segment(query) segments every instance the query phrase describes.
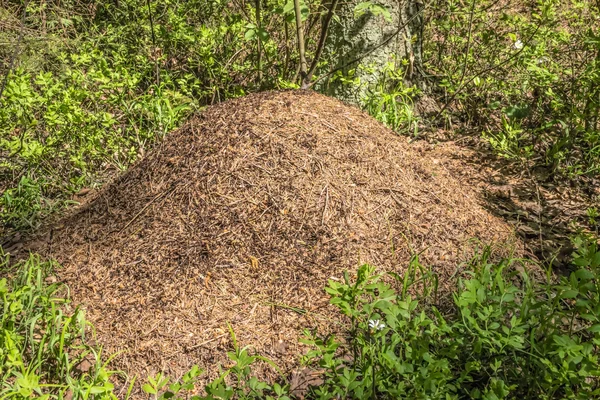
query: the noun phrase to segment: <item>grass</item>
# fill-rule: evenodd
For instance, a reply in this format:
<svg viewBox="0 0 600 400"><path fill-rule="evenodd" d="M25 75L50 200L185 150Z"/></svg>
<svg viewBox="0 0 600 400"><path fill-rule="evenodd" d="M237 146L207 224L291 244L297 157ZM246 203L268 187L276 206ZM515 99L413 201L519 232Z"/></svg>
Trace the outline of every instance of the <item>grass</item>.
<svg viewBox="0 0 600 400"><path fill-rule="evenodd" d="M9 257L0 253L0 270L13 272L9 278L0 279L0 297L2 312L0 344L0 373L2 385L0 392L0 398L11 398L24 399L33 397L46 398L64 398L68 396L79 398L113 397L114 386L109 380L116 372L108 369L109 358L103 362L101 348L95 348L88 345L86 340L92 330L85 318L85 313L69 301L67 289L58 283L53 283L51 273L56 264L49 262L43 262L35 255L13 267L9 267Z"/></svg>

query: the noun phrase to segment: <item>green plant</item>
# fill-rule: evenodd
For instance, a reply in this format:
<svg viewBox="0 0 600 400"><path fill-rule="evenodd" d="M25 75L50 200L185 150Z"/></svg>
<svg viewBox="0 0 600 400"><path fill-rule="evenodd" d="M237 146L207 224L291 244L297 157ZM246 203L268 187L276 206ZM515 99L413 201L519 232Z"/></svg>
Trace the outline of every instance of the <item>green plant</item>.
<svg viewBox="0 0 600 400"><path fill-rule="evenodd" d="M598 233L598 228L600 225L600 214L597 207L591 207L586 210L586 211L588 218L588 222L591 227L596 229L596 233Z"/></svg>
<svg viewBox="0 0 600 400"><path fill-rule="evenodd" d="M600 86L600 43L597 19L599 3L577 0L564 3L556 0L539 0L526 7L504 1L484 1L455 2L437 1L432 2L424 42L424 64L433 79L443 107L439 116L461 121L465 132L483 132L497 151L504 157L537 159L550 166L555 174L572 178L597 175L600 164L599 140Z"/></svg>
<svg viewBox="0 0 600 400"><path fill-rule="evenodd" d="M41 262L38 257L32 255L29 259L13 268L14 273L9 282L6 278L0 279L0 307L2 308L0 344L0 398L24 399L35 397L44 399L63 398L68 395L75 399L109 398L116 399L110 377L116 373L106 368L110 358L105 362L101 362L101 351L92 348L84 342L89 328L82 310L78 308L72 308L67 297L60 296L64 289L61 285L45 281L55 264L48 262ZM9 267L9 257L0 252L0 270L7 271Z"/></svg>
<svg viewBox="0 0 600 400"><path fill-rule="evenodd" d="M412 274L413 278L394 276L390 283L383 282L390 276L377 274L371 266L361 266L354 283L346 274L344 283L330 281L327 291L332 297L331 302L350 318L349 336L344 340L331 337L323 339L311 333L306 341L316 348L305 357L307 362L315 363L325 371L325 383L312 392L316 398L358 398L501 399L505 398L550 399L557 398L586 399L600 395L598 348L600 342L598 318L600 303L598 276L600 260L597 244L589 240L578 239L574 262L577 269L557 284L533 281L518 260L507 260L491 264L489 250L474 258L457 283L453 307L443 313L430 303L431 297L419 295L414 286L418 282L427 286L433 283L430 274ZM392 289L392 284L403 288L398 292Z"/></svg>
<svg viewBox="0 0 600 400"><path fill-rule="evenodd" d="M526 159L532 156L532 146L528 146L523 144L525 134L520 122L518 119L511 118L503 115L502 118L502 125L499 127L497 132L489 132L485 135L494 149L502 156L511 159Z"/></svg>
<svg viewBox="0 0 600 400"><path fill-rule="evenodd" d="M362 106L369 114L395 131L399 133L417 136L419 119L415 115L413 109L413 97L418 94L418 90L414 87L407 87L404 83L404 73L395 69L394 64L388 64L380 81L370 87L365 97L362 101Z"/></svg>
<svg viewBox="0 0 600 400"><path fill-rule="evenodd" d="M170 379L159 372L155 377L150 376L147 382L142 386L142 390L156 399L180 398L185 393L189 394L194 392L197 379L201 374L203 372L197 366L193 366L179 381L169 385Z"/></svg>
<svg viewBox="0 0 600 400"><path fill-rule="evenodd" d="M0 199L0 204L3 208L3 222L15 227L34 227L35 222L38 218L43 209L42 204L41 188L39 184L31 180L26 177L22 177L17 186L17 187L6 190Z"/></svg>
<svg viewBox="0 0 600 400"><path fill-rule="evenodd" d="M248 347L240 348L237 344L235 333L230 327L230 332L233 345L233 351L228 353L228 357L234 364L223 372L219 377L209 383L204 387L205 395L195 394L197 379L202 372L196 365L179 381L169 385L169 378L160 373L154 377L150 377L145 385L141 388L156 399L180 399L187 398L191 395L194 400L240 399L247 400L253 399L282 400L289 400L289 386L261 381L252 375L252 367L256 362L261 361L266 363L277 369L271 361L259 355L250 355Z"/></svg>

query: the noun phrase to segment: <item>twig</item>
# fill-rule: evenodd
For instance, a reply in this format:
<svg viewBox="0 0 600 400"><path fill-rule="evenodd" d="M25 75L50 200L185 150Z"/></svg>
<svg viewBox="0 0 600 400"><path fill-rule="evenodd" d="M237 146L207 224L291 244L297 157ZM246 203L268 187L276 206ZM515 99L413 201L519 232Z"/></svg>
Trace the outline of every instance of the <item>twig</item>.
<svg viewBox="0 0 600 400"><path fill-rule="evenodd" d="M262 72L261 61L262 45L261 38L259 32L261 29L261 5L260 0L255 0L255 13L257 32L257 83L260 87L262 79Z"/></svg>
<svg viewBox="0 0 600 400"><path fill-rule="evenodd" d="M307 314L308 312L307 310L300 308L277 303L270 302L266 302L262 304L273 307L277 307L290 310L295 312L301 315Z"/></svg>
<svg viewBox="0 0 600 400"><path fill-rule="evenodd" d="M122 228L117 232L122 232L128 227L140 216L144 213L146 209L156 202L159 199L165 197L170 194L174 192L179 186L177 186L177 185L164 192L159 194L152 199Z"/></svg>
<svg viewBox="0 0 600 400"><path fill-rule="evenodd" d="M298 44L299 56L299 69L302 83L306 80L307 72L307 64L305 56L305 50L304 37L301 13L300 5L299 0L294 0L294 5L296 21L296 27Z"/></svg>
<svg viewBox="0 0 600 400"><path fill-rule="evenodd" d="M494 70L503 66L507 64L521 54L527 46L531 41L541 26L541 24L536 27L535 30L526 41L522 48L502 62L500 64L489 67L477 73L460 85L456 91L444 105L440 111L436 115L433 119L432 122L436 121L454 100L464 87L470 83L478 77L486 73Z"/></svg>
<svg viewBox="0 0 600 400"><path fill-rule="evenodd" d="M158 57L155 53L156 49L156 39L154 29L153 16L150 3L150 0L146 0L149 15L149 19L151 30L151 34L153 47L152 51L153 55L155 58L155 62L156 84L160 86L160 78L158 62Z"/></svg>
<svg viewBox="0 0 600 400"><path fill-rule="evenodd" d="M469 21L468 36L467 43L463 65L461 76L459 83L459 87L461 85L464 79L466 73L467 63L471 45L472 35L472 24L476 0L472 0L471 8L470 12Z"/></svg>
<svg viewBox="0 0 600 400"><path fill-rule="evenodd" d="M329 202L329 192L328 188L329 184L327 184L321 193L321 195L324 191L326 193L325 198L325 203L322 215L322 218L321 225L324 225L325 217Z"/></svg>
<svg viewBox="0 0 600 400"><path fill-rule="evenodd" d="M188 348L187 350L194 350L205 345L221 338L228 335L229 334L228 332L218 336L201 343Z"/></svg>
<svg viewBox="0 0 600 400"><path fill-rule="evenodd" d="M326 16L322 24L320 36L316 51L306 76L302 84L302 88L307 88L314 73L316 69L324 48L330 23L331 21L339 0L333 0Z"/></svg>
<svg viewBox="0 0 600 400"><path fill-rule="evenodd" d="M542 216L543 206L542 206L540 190L537 180L534 178L530 168L528 164L524 166L531 181L535 186L537 200L538 206L537 213L538 225L538 229L540 245L540 251L543 255L544 247L543 235L542 224Z"/></svg>

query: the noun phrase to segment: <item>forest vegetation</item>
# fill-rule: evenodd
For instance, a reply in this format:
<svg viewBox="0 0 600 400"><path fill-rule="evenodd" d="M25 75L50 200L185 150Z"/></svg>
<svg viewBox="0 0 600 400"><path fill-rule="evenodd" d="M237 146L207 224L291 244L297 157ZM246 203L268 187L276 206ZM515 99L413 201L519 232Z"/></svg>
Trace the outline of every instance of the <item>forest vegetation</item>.
<svg viewBox="0 0 600 400"><path fill-rule="evenodd" d="M2 310L0 340L0 398L88 399L95 398L289 399L293 398L422 399L600 399L600 73L600 2L596 0L408 0L404 1L272 0L0 0L0 246L0 303ZM462 272L447 283L453 290L440 302L438 275L415 252L403 275L386 273L366 264L324 287L344 329L336 335L307 330L301 341L311 350L296 357L305 368L319 375L317 380L301 386L266 357L237 343L235 329L228 328L230 362L216 379L202 380L203 364L180 376L133 376L110 365L118 354L104 354L83 309L72 302L69 288L55 280L58 263L34 253L17 260L11 253L11 246L67 212L90 191L97 190L133 165L195 114L224 101L269 90L313 90L353 103L412 144L453 142L472 149L508 177L530 182L537 212L503 212L527 231L522 235L529 252L496 257L493 243L485 243L460 266ZM273 369L274 380L255 375L256 367ZM562 213L567 222L552 223Z"/></svg>

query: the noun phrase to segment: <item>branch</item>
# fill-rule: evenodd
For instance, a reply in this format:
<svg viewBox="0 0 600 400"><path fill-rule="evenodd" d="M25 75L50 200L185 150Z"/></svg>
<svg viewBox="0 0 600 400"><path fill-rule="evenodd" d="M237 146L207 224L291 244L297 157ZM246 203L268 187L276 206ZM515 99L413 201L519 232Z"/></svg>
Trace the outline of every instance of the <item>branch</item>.
<svg viewBox="0 0 600 400"><path fill-rule="evenodd" d="M462 83L451 97L444 105L441 110L437 113L432 122L435 122L442 114L454 100L464 87L470 83L478 77L488 72L492 71L505 65L514 59L525 50L541 26L541 24L536 27L535 30L526 41L522 48L502 62L500 64L489 67L477 73L470 78L466 81Z"/></svg>
<svg viewBox="0 0 600 400"><path fill-rule="evenodd" d="M466 71L469 53L471 48L472 30L472 25L476 0L472 0L469 19L469 24L467 44L466 48L461 77L459 83L459 87L463 81L466 74Z"/></svg>
<svg viewBox="0 0 600 400"><path fill-rule="evenodd" d="M156 40L155 33L154 29L153 16L150 3L150 0L146 0L149 16L149 20L151 31L152 42L153 46L152 53L155 59L155 63L156 83L158 85L160 85L160 77L158 60L158 56L155 54L156 50Z"/></svg>
<svg viewBox="0 0 600 400"><path fill-rule="evenodd" d="M300 4L299 0L294 0L294 4L296 21L297 36L300 61L299 68L300 66L300 73L302 82L304 81L307 75L307 64L305 56L304 36L302 28L302 18L301 13Z"/></svg>
<svg viewBox="0 0 600 400"><path fill-rule="evenodd" d="M261 59L262 47L261 39L258 33L261 29L261 4L260 0L255 0L255 6L256 8L255 13L257 32L257 82L259 86L261 85L262 77Z"/></svg>
<svg viewBox="0 0 600 400"><path fill-rule="evenodd" d="M336 8L339 0L333 0L326 16L322 24L320 36L316 51L310 67L305 78L302 83L302 88L305 89L309 87L309 84L316 69L319 60L322 54L325 44L330 23L334 14Z"/></svg>

